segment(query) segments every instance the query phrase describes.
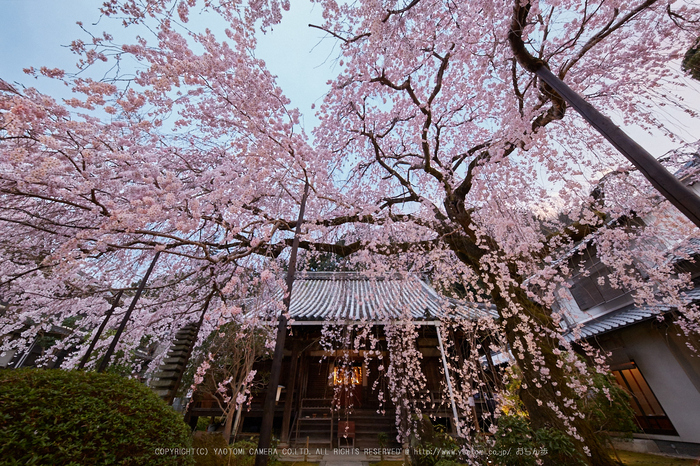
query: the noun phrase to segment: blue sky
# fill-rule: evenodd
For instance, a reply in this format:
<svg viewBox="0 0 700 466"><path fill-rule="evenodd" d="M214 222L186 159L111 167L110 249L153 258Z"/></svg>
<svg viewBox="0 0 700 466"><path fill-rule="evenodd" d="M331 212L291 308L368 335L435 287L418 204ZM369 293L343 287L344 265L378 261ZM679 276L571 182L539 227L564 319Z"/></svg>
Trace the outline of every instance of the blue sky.
<svg viewBox="0 0 700 466"><path fill-rule="evenodd" d="M0 21L0 77L9 82L19 82L29 86L36 85L21 70L33 66L67 67L76 61L72 53L66 48L60 46L69 44L72 40L79 37L82 32L75 23L79 20L89 23L98 20L97 1L81 0L0 0L2 14Z"/></svg>
<svg viewBox="0 0 700 466"><path fill-rule="evenodd" d="M73 70L76 58L65 46L75 39L86 37L84 32L76 25L76 21L81 21L97 34L108 24L90 25L100 20L99 8L101 0L0 0L0 78L10 82L19 82L27 86L35 86L44 92L57 96L66 96L67 88L45 79L38 83L22 72L22 68L46 66ZM321 24L321 7L302 0L294 0L290 11L272 33L261 37L258 56L264 59L272 73L277 75L280 86L304 116L302 123L308 134L317 122L311 107L314 103L318 106L327 90L326 82L339 71L334 61L338 54L337 45L333 39L323 39L323 32L308 27L309 23ZM664 114L681 138L687 142L700 139L700 123L667 107L657 107L655 113ZM664 153L675 145L659 135L650 135L633 128L624 128L655 156ZM700 111L700 85L694 81L687 80L694 89L680 91L686 102L696 102ZM196 14L191 14L191 20L196 22Z"/></svg>
<svg viewBox="0 0 700 466"><path fill-rule="evenodd" d="M97 0L0 0L0 77L6 81L20 83L28 87L33 86L52 95L66 95L67 89L61 85L46 79L36 81L22 72L23 68L44 66L63 68L70 71L75 69L76 56L66 47L73 40L87 37L75 22L82 21L88 29L95 33L101 32L108 24L91 26L100 20L99 7L102 2ZM334 65L338 52L336 43L330 39L323 40L324 32L307 27L309 23L321 24L321 7L308 2L294 1L283 22L266 35L260 35L257 55L265 60L271 72L278 76L278 82L285 93L302 112L304 116L303 124L308 134L316 123L311 104L319 105L327 89L326 83L338 69ZM191 20L196 22L196 14L191 14Z"/></svg>

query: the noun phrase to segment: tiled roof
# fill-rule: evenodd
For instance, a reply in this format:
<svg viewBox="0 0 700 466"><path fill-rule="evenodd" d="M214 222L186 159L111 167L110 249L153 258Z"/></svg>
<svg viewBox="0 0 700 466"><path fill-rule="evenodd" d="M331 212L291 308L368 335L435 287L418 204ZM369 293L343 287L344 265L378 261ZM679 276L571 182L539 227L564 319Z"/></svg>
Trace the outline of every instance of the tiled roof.
<svg viewBox="0 0 700 466"><path fill-rule="evenodd" d="M676 263L682 260L686 260L688 256L689 257L696 257L700 252L700 238L690 238L672 251L670 255L669 259L671 263Z"/></svg>
<svg viewBox="0 0 700 466"><path fill-rule="evenodd" d="M416 320L436 320L445 314L470 319L496 315L493 309L474 304L465 304L439 295L434 289L414 275L402 276L398 274L380 277L372 277L356 272L307 272L298 276L294 283L290 307L290 317L295 321L301 322L340 321L359 321L364 320L382 322L404 318L407 315ZM279 302L283 297L280 289L271 300ZM262 308L270 305L262 304Z"/></svg>
<svg viewBox="0 0 700 466"><path fill-rule="evenodd" d="M631 325L663 314L671 310L671 306L648 306L638 307L634 305L630 305L618 310L613 311L584 323L575 331L572 330L564 336L570 341L577 339L583 339L608 332L615 329ZM687 303L700 303L700 286L698 286L684 292L683 300Z"/></svg>
<svg viewBox="0 0 700 466"><path fill-rule="evenodd" d="M652 318L669 310L669 307L644 307L640 308L632 305L619 310L611 312L605 315L582 324L577 330L570 332L566 335L567 340L572 341L576 339L585 339L597 335L605 333L618 328L625 327L638 322Z"/></svg>
<svg viewBox="0 0 700 466"><path fill-rule="evenodd" d="M691 303L695 303L700 302L700 286L697 286L694 288L684 292L685 294L684 299L685 297L686 302Z"/></svg>

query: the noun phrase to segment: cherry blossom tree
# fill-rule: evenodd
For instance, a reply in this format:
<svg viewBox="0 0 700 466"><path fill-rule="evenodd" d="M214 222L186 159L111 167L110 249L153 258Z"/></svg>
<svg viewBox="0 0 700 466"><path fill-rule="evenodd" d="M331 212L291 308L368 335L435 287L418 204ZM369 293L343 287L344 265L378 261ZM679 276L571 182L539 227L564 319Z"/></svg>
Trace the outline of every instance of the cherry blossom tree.
<svg viewBox="0 0 700 466"><path fill-rule="evenodd" d="M353 359L362 354L365 374L360 377L369 377L370 362L376 359L378 375L370 389L379 401L379 413L386 414L387 402L393 407L395 421L397 428L396 440L402 444L407 443L416 431L424 409L430 405L426 394L427 381L421 367L422 355L417 346L418 331L411 315L407 313L397 319L387 321L382 327L370 320L364 320L357 322L329 322L324 325L320 342L325 354L335 358L332 362L334 369L329 375L334 387L333 408L340 416L347 415L354 407L353 385L360 383L353 371ZM387 359L382 354L379 334L386 340Z"/></svg>
<svg viewBox="0 0 700 466"><path fill-rule="evenodd" d="M417 347L417 341L418 333L414 324L411 319L404 319L397 322L392 322L384 328L387 340L387 348L390 355L386 374L388 390L391 400L395 407L395 416L398 433L397 440L404 444L416 430L418 422L422 419L422 409L427 403L425 392L427 380L421 369L422 354Z"/></svg>
<svg viewBox="0 0 700 466"><path fill-rule="evenodd" d="M232 321L226 324L213 333L204 349L206 353L195 374L195 390L214 398L221 409L225 419L223 436L229 443L234 426L234 416L243 406L250 394L256 373L253 367L256 362L261 360L270 353L270 342L273 338L272 329L269 320L246 318L246 314L237 314Z"/></svg>
<svg viewBox="0 0 700 466"><path fill-rule="evenodd" d="M204 5L228 22L227 41L217 41L209 30L197 34L186 29L188 3L172 10L169 3L107 2L102 11L138 34L134 43L117 44L108 33L92 37L92 42L75 41L71 46L80 57L78 75L44 68L27 72L65 81L75 94L61 103L39 91L1 83L0 98L3 215L2 298L11 304L2 324L6 334L22 332L21 337L6 341L6 348L25 346L38 332L78 314L75 337L79 340L104 317L112 292L133 289L156 250L163 252L125 342L134 347L148 333L158 338L172 337L179 326L198 317L206 300L214 297L207 320L218 321L217 309L226 312L234 290L245 295L247 269L265 267L265 258L275 258L286 248L284 214L294 209L302 184L312 168L311 151L297 127L298 113L291 108L262 62L254 57L255 39L252 26L258 18L266 25L275 20L276 3L264 18L251 8L241 16L234 5ZM113 73L100 80L87 77L102 62L116 65ZM273 235L280 242L277 248L268 247ZM128 71L122 64L130 60L136 69ZM123 312L111 318L117 323Z"/></svg>
<svg viewBox="0 0 700 466"><path fill-rule="evenodd" d="M658 281L643 281L633 255L653 257L652 263L663 263L662 251L630 248L633 238L656 234L665 222L674 224L679 239L695 233L687 222L667 216L642 232L608 220L647 216L656 209L668 209L650 198L650 191L638 175L620 163L615 153L573 115L567 115L564 100L534 76L519 68L506 40L515 19L521 27L527 50L582 94L647 129L664 130L663 123L644 111L658 101L661 85L677 76L667 65L670 58L678 58L695 36L696 6L650 1L624 6L617 2L534 2L524 11L520 2L448 3L418 0L389 7L372 2L346 4L324 1L327 23L318 26L340 42L342 53L338 63L343 69L321 108L322 125L315 133L320 146L328 147L326 158L345 166L344 199L336 201L335 222L352 223L357 241L332 249L343 256L356 248L393 254L403 242L415 245L405 264L432 267L446 287L458 277L466 284L472 301L489 300L499 309L501 327L524 378L520 395L534 427L556 427L569 434L594 465L611 463L573 403L588 390L567 373L576 357L561 337L558 317L551 312L557 289L566 285L567 267L555 260L584 238L594 242L602 259L612 267L615 284L638 290L638 300L654 301L659 295L649 291L673 271L668 268L650 271ZM625 176L608 178L604 202L591 196L590 181L613 170ZM569 224L547 219L553 205L577 220ZM675 280L663 290L673 296L683 280ZM682 305L681 300L665 294L664 299ZM383 246L386 236L393 238L393 247ZM589 370L577 363L576 372Z"/></svg>
<svg viewBox="0 0 700 466"><path fill-rule="evenodd" d="M312 186L300 245L311 253L333 253L361 264L370 276L398 269L428 272L437 288L448 291L458 283L463 300L494 303L500 315L496 325L513 353L522 378L520 396L534 427L556 427L569 435L591 464L611 464L574 402L590 389L581 383L589 371L561 334L560 317L552 308L571 271L563 258L582 240L595 245L602 260L612 269L611 284L632 289L641 303L665 302L685 310L679 291L685 284L652 240L661 231L671 243L697 233L682 217L661 213L669 207L652 194L645 181L577 118L558 95L517 64L507 38L516 17L527 50L582 95L626 122L672 136L672 130L652 112L656 105L678 105L692 116L696 110L664 90L681 76L668 63L680 58L698 36L698 5L649 0L628 4L609 0L529 2L514 1L457 3L422 0L390 3L320 1L326 22L317 26L340 43L339 74L320 109L313 147L298 126L299 117L255 52L255 31L279 23L287 2L109 0L102 9L106 20L114 20L114 36L106 32L71 44L80 59L80 74L42 68L29 72L65 81L75 93L62 103L34 89L22 89L0 81L0 225L2 242L0 297L10 304L1 324L22 338L5 341L5 349L31 339L36 330L78 315L73 341L78 346L106 312L113 292L132 289L156 250L163 253L124 342L135 347L148 334L164 339L204 312L207 332L239 312L233 303L272 276L289 245L304 182ZM189 21L192 12L224 23L222 36ZM669 157L668 166L680 166L680 158ZM630 220L648 219L643 230ZM106 68L105 78L87 77ZM122 41L131 30L137 38ZM80 350L69 361L80 361Z"/></svg>

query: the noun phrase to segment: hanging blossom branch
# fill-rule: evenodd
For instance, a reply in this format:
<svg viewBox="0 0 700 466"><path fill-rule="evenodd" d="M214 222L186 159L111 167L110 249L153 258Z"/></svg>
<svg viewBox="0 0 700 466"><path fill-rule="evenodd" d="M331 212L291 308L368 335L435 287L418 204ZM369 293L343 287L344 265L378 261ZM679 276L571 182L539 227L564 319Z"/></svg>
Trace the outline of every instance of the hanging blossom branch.
<svg viewBox="0 0 700 466"><path fill-rule="evenodd" d="M495 319L481 318L474 320L453 317L447 313L441 318L439 331L444 335L443 341L448 373L441 365L440 372L444 378L449 376L452 382L453 397L458 413L461 437L469 439L482 429L482 423L492 434L496 428L495 415L502 399L504 383L502 379L501 369L496 368L491 357L491 353L503 355L509 354L505 340L500 333L501 329ZM445 378L441 382L443 389L442 404L448 406L451 402ZM479 420L474 405L477 393L481 397L483 410Z"/></svg>
<svg viewBox="0 0 700 466"><path fill-rule="evenodd" d="M390 322L384 329L386 334L389 357L389 363L386 375L389 395L395 410L395 418L397 430L397 442L404 443L412 436L419 436L419 429L423 411L428 403L426 391L427 381L421 367L422 355L417 346L418 332L411 316L407 312L402 319Z"/></svg>

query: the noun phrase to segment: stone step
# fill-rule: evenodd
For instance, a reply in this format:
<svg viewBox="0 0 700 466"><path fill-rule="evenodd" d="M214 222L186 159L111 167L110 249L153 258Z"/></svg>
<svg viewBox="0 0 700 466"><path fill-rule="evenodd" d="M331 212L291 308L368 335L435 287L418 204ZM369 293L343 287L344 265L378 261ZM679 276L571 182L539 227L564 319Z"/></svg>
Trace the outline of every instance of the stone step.
<svg viewBox="0 0 700 466"><path fill-rule="evenodd" d="M166 389L170 390L174 384L176 380L168 379L159 379L151 382L151 387L157 389Z"/></svg>
<svg viewBox="0 0 700 466"><path fill-rule="evenodd" d="M180 364L178 365L184 364L184 359L179 357L167 357L163 359L162 364Z"/></svg>
<svg viewBox="0 0 700 466"><path fill-rule="evenodd" d="M171 392L171 390L165 389L155 389L153 390L156 395L162 398L166 398Z"/></svg>
<svg viewBox="0 0 700 466"><path fill-rule="evenodd" d="M330 440L330 434L324 436L320 436L316 435L312 436L308 435L309 439L308 442L309 444L310 454L313 454L315 448L321 448L328 447ZM298 445L305 445L307 439L307 435L302 435L300 431L298 441Z"/></svg>
<svg viewBox="0 0 700 466"><path fill-rule="evenodd" d="M188 348L188 349L193 345L193 341L183 340L174 340L170 348L172 349L175 348Z"/></svg>
<svg viewBox="0 0 700 466"><path fill-rule="evenodd" d="M370 431L374 432L375 431L379 432L388 430L395 429L395 423L388 423L366 424L361 424L355 423L355 427L357 431Z"/></svg>
<svg viewBox="0 0 700 466"><path fill-rule="evenodd" d="M177 362L169 363L160 364L159 369L162 371L183 372L185 367L185 363L182 359L181 361L179 358Z"/></svg>
<svg viewBox="0 0 700 466"><path fill-rule="evenodd" d="M333 419L336 423L340 421L345 421L354 422L356 426L363 426L367 427L378 426L389 426L393 427L395 424L395 419L385 419L381 418L371 419L358 419L350 417L350 418Z"/></svg>
<svg viewBox="0 0 700 466"><path fill-rule="evenodd" d="M194 346L195 340L177 339L178 340L174 340L170 348L171 349L177 348L180 349L188 349Z"/></svg>
<svg viewBox="0 0 700 466"><path fill-rule="evenodd" d="M180 377L181 373L182 372L176 371L158 371L154 376L154 378L162 380L176 380Z"/></svg>
<svg viewBox="0 0 700 466"><path fill-rule="evenodd" d="M322 429L324 428L316 428L312 429L302 428L300 426L299 433L300 431L300 436L321 436L326 433L330 431L328 428Z"/></svg>
<svg viewBox="0 0 700 466"><path fill-rule="evenodd" d="M163 398L170 398L177 388L178 382L184 372L193 347L196 341L199 328L198 323L192 322L179 330L176 334L175 339L158 369L151 384L151 386L156 394Z"/></svg>
<svg viewBox="0 0 700 466"><path fill-rule="evenodd" d="M190 332L192 333L177 334L174 339L174 342L191 342L195 340L196 336L195 332Z"/></svg>
<svg viewBox="0 0 700 466"><path fill-rule="evenodd" d="M189 351L191 346L190 344L179 344L177 343L170 347L170 352L177 351Z"/></svg>
<svg viewBox="0 0 700 466"><path fill-rule="evenodd" d="M372 438L376 438L378 434L382 433L386 433L391 437L396 435L395 429L381 429L381 428L369 430L360 430L356 428L356 437ZM325 428L315 427L312 428L301 426L299 428L300 435L322 434L329 431L328 427ZM337 435L337 425L334 428L334 435Z"/></svg>
<svg viewBox="0 0 700 466"><path fill-rule="evenodd" d="M173 346L188 346L188 347L193 345L195 341L194 337L190 338L178 338L174 340L173 341Z"/></svg>

